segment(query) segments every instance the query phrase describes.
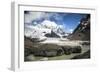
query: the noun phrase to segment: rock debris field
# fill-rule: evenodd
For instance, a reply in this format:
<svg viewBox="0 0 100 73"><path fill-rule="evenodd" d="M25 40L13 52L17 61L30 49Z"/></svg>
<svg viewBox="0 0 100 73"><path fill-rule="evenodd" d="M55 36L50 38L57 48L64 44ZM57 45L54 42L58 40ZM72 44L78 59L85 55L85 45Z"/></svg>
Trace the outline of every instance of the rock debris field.
<svg viewBox="0 0 100 73"><path fill-rule="evenodd" d="M25 58L23 59L27 62L28 61L40 61L55 60L62 60L71 59L69 60L74 59L85 59L90 58L90 42L88 41L77 41L79 40L75 41L71 41L67 39L63 38L65 39L61 38L63 39L59 38L48 38L47 40L39 42L31 42L31 40L27 39L27 42L25 44L25 50L24 54Z"/></svg>

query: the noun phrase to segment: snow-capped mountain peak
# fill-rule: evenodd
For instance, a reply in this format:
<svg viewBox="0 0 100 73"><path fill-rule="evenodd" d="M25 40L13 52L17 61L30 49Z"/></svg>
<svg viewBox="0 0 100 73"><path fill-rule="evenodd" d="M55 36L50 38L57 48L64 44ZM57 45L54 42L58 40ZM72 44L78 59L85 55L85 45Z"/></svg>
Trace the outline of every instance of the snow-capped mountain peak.
<svg viewBox="0 0 100 73"><path fill-rule="evenodd" d="M44 36L45 38L45 34L51 34L51 31L60 37L64 35L65 33L64 29L62 25L59 25L52 21L46 20L45 20L40 24L38 24L34 26L35 25L29 25L25 27L25 36L32 38L40 38Z"/></svg>

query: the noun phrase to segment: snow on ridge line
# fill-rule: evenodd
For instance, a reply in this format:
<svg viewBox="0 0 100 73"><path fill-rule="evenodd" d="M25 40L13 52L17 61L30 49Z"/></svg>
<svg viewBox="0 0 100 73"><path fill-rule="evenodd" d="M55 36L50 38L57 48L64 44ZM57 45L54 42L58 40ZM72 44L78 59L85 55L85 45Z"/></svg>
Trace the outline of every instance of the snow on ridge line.
<svg viewBox="0 0 100 73"><path fill-rule="evenodd" d="M44 20L41 24L33 25L27 25L26 23L25 28L25 34L24 32L25 36L33 38L46 37L44 35L47 33L49 33L50 35L51 31L52 31L57 34L61 37L63 32L64 32L63 27L62 25L57 25L55 22L47 20Z"/></svg>

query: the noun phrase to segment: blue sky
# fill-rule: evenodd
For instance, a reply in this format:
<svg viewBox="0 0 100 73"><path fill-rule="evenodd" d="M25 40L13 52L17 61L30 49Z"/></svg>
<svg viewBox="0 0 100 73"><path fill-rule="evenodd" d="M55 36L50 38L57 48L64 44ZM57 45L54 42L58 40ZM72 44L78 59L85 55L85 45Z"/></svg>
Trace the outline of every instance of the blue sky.
<svg viewBox="0 0 100 73"><path fill-rule="evenodd" d="M53 22L54 22L58 25L62 25L64 28L64 30L70 33L72 31L76 28L80 21L84 16L85 18L87 14L72 13L62 13L58 12L60 13L56 12L38 12L26 11L24 12L25 14L25 23L33 25L37 25L42 23L43 21L47 20Z"/></svg>

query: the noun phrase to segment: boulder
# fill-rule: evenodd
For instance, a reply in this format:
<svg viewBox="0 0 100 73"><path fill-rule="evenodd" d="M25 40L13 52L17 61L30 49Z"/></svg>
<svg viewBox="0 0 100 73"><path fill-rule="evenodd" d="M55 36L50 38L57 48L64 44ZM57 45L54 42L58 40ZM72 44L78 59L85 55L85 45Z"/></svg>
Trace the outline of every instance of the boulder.
<svg viewBox="0 0 100 73"><path fill-rule="evenodd" d="M72 49L71 46L63 46L62 49L63 49L65 54L68 55L70 55L72 53Z"/></svg>
<svg viewBox="0 0 100 73"><path fill-rule="evenodd" d="M50 57L57 56L57 51L55 50L45 50L44 53L45 55L43 56Z"/></svg>
<svg viewBox="0 0 100 73"><path fill-rule="evenodd" d="M55 44L43 44L41 45L36 48L32 49L33 54L36 56L42 56L47 57L51 57L64 54L64 53L63 49L59 46Z"/></svg>
<svg viewBox="0 0 100 73"><path fill-rule="evenodd" d="M25 48L24 51L24 55L25 57L31 54L32 54L32 53L31 49L27 48Z"/></svg>
<svg viewBox="0 0 100 73"><path fill-rule="evenodd" d="M85 59L90 58L90 50L88 50L88 51L84 53L73 57L72 59Z"/></svg>
<svg viewBox="0 0 100 73"><path fill-rule="evenodd" d="M58 47L57 54L59 56L60 56L64 54L64 50L60 47L59 49Z"/></svg>
<svg viewBox="0 0 100 73"><path fill-rule="evenodd" d="M37 56L45 56L45 54L44 50L37 49L33 49L35 50L32 50L34 55Z"/></svg>
<svg viewBox="0 0 100 73"><path fill-rule="evenodd" d="M72 47L72 53L81 53L82 51L81 46L76 46Z"/></svg>
<svg viewBox="0 0 100 73"><path fill-rule="evenodd" d="M45 50L41 49L43 50L37 49L38 50L33 52L35 53L32 53L36 56L40 56L47 57L52 57L57 55L57 51L55 50L50 49L52 50Z"/></svg>
<svg viewBox="0 0 100 73"><path fill-rule="evenodd" d="M32 61L36 60L33 54L31 54L27 56L24 58L24 61Z"/></svg>
<svg viewBox="0 0 100 73"><path fill-rule="evenodd" d="M65 54L68 55L72 53L81 53L82 49L81 50L81 46L62 46L62 50L63 49Z"/></svg>

